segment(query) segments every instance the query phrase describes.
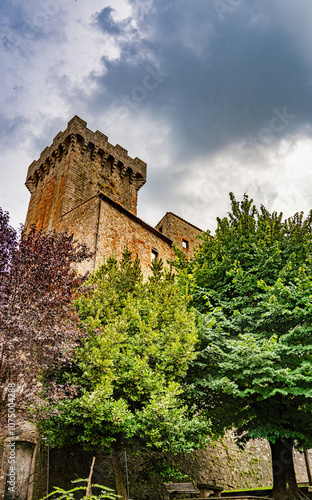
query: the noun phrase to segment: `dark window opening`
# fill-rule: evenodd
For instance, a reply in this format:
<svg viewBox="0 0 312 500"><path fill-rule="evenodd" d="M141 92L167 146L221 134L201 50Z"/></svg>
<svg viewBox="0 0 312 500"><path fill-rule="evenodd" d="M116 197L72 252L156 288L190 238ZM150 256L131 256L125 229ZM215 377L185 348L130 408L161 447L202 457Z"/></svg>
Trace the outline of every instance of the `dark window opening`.
<svg viewBox="0 0 312 500"><path fill-rule="evenodd" d="M155 260L156 259L157 259L159 254L158 254L157 250L153 249L152 248L151 255L151 261Z"/></svg>
<svg viewBox="0 0 312 500"><path fill-rule="evenodd" d="M187 240L183 239L182 240L182 245L183 249L188 249L189 247L189 242Z"/></svg>

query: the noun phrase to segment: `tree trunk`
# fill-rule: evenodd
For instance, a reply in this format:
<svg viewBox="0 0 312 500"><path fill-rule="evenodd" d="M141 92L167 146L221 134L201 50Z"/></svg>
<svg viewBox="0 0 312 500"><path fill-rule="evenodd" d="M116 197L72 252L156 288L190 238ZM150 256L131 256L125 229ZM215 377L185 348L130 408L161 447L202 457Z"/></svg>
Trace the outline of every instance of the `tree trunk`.
<svg viewBox="0 0 312 500"><path fill-rule="evenodd" d="M121 496L123 498L120 500L128 500L127 490L126 488L124 476L121 464L120 455L117 443L114 443L113 446L112 456L113 468L115 477L116 487L117 494Z"/></svg>
<svg viewBox="0 0 312 500"><path fill-rule="evenodd" d="M307 499L307 497L302 493L300 491L296 481L293 458L293 439L289 438L282 441L278 440L274 443L270 443L272 458L273 485L272 496L273 500L297 500Z"/></svg>

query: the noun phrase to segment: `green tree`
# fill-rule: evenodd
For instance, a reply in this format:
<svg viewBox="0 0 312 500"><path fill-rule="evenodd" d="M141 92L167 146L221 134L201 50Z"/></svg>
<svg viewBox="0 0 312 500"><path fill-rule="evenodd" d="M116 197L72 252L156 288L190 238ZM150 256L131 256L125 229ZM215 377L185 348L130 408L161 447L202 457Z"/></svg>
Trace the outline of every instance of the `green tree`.
<svg viewBox="0 0 312 500"><path fill-rule="evenodd" d="M205 442L208 426L192 413L192 408L180 402L181 384L187 370L188 362L195 357L194 346L197 340L194 313L186 308L190 298L176 286L173 273L162 269L162 261L154 261L152 268L153 273L145 284L142 279L140 264L137 258L132 262L130 253L126 248L120 264L111 256L94 274L89 281L86 293L76 302L82 326L88 328L88 334L77 354L75 374L63 373L63 379L75 385L80 384L81 388L78 397L64 400L56 404L57 414L41 425L52 446L59 446L71 443L81 443L86 448L103 447L111 451L117 491L123 498L128 498L120 462L120 451L126 447L145 446L164 451L189 451Z"/></svg>
<svg viewBox="0 0 312 500"><path fill-rule="evenodd" d="M226 429L235 428L238 442L242 444L251 439L264 438L269 441L272 453L273 475L273 488L272 495L275 500L303 498L296 483L293 460L293 448L312 447L311 413L312 404L312 211L305 220L301 212L286 220L278 213L270 214L262 205L259 211L247 196L239 203L231 193L232 208L227 218L219 219L215 236L205 235L199 252L191 264L180 261L180 281L190 276L194 287L194 298L193 302L200 314L198 357L193 361L189 376L192 381L190 396L200 408L204 409L212 420L214 430L220 433Z"/></svg>

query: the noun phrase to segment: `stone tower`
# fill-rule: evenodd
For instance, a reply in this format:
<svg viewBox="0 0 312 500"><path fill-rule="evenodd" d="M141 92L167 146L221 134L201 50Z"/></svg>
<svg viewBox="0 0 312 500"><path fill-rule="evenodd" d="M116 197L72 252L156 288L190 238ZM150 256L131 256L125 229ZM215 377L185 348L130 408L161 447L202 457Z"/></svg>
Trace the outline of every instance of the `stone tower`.
<svg viewBox="0 0 312 500"><path fill-rule="evenodd" d="M69 122L65 131L58 134L54 139L52 145L44 149L39 159L33 162L28 169L26 185L31 195L25 226L27 230L32 223L46 231L52 230L61 231L65 230L74 235L75 240L86 243L95 256L93 262L85 263L78 269L82 272L94 270L103 258L114 252L118 260L126 244L133 254L138 254L144 276L148 276L153 258L158 257L165 260L174 258L173 243L189 256L193 254L193 247L198 245L197 237L202 231L172 213L167 213L156 227L152 227L137 217L137 205L138 191L146 181L146 163L137 158L133 159L129 157L126 150L119 145L113 146L108 141L107 136L98 131L94 132L88 129L85 121L76 116Z"/></svg>
<svg viewBox="0 0 312 500"><path fill-rule="evenodd" d="M62 228L62 216L100 192L123 207L132 214L136 216L137 204L137 193L146 180L146 163L137 158L133 159L129 157L126 150L119 145L113 146L108 142L107 137L99 131L93 132L86 127L86 122L76 116L69 122L65 131L58 134L54 139L52 145L44 149L39 159L31 164L27 174L26 185L31 195L26 221L26 228L33 223L39 228L46 230L58 230Z"/></svg>

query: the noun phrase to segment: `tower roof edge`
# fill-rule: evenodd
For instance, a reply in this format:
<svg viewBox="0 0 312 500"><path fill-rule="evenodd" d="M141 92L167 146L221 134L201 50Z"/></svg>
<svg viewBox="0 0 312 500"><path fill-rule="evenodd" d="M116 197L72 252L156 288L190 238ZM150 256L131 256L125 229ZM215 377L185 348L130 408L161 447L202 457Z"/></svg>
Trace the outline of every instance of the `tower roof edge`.
<svg viewBox="0 0 312 500"><path fill-rule="evenodd" d="M76 128L81 128L79 127L86 128L87 128L87 122L82 119L77 115L76 115L68 122L67 127L67 129Z"/></svg>

